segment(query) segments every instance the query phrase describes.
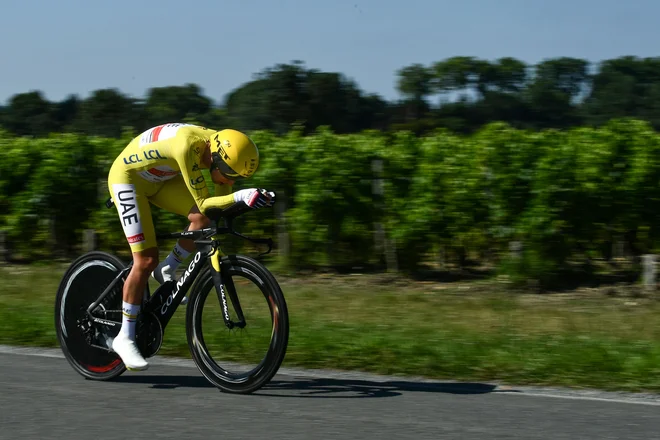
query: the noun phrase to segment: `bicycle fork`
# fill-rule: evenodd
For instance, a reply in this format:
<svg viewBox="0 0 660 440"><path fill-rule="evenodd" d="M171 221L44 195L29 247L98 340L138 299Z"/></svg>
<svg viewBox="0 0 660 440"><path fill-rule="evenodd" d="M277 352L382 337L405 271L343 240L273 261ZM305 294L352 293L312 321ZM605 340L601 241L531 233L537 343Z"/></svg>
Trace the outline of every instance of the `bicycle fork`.
<svg viewBox="0 0 660 440"><path fill-rule="evenodd" d="M246 323L238 297L233 280L226 271L223 271L223 266L220 260L221 257L218 248L210 256L211 263L210 268L214 285L222 311L223 319L228 329L239 328L244 328ZM228 296L231 301L238 320L237 322L232 321L229 312Z"/></svg>

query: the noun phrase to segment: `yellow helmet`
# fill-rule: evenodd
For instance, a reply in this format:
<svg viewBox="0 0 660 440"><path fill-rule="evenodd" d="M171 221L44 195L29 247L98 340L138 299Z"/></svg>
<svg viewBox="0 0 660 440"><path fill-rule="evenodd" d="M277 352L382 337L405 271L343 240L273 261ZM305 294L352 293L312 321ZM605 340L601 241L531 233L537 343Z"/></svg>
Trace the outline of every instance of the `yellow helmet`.
<svg viewBox="0 0 660 440"><path fill-rule="evenodd" d="M251 177L257 170L259 163L259 152L255 143L246 135L239 131L231 129L225 129L214 133L210 137L210 146L213 164L212 168L216 167L227 179L234 180Z"/></svg>

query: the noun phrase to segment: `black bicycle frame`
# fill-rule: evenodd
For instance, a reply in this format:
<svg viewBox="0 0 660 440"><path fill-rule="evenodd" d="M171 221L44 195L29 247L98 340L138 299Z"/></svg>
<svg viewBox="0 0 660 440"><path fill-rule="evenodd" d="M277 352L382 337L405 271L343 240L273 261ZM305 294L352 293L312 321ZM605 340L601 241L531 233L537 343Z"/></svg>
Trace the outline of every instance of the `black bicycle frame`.
<svg viewBox="0 0 660 440"><path fill-rule="evenodd" d="M214 219L212 227L200 230L163 234L159 234L157 238L180 239L178 238L192 239L198 249L182 276L176 281L168 281L159 286L150 297L146 289L143 303L143 313L153 313L160 322L163 332L175 312L207 261L214 252L218 252L218 241L209 238L219 233L229 233L257 244L267 244L269 250L259 255L268 254L272 248L272 239L258 239L247 237L233 230L231 226L233 217L245 211L245 207L238 204L226 210L215 210L215 217L225 214L225 227L217 227ZM235 287L231 278L225 271L221 262L219 273L210 263L209 266L225 324L230 329L237 327L244 328L246 324ZM93 322L112 326L121 325L121 323L112 321L94 316L93 312L121 279L132 269L133 261L128 266L120 271L110 284L94 302L87 308L87 314ZM227 295L228 295L238 318L237 322L232 321L230 316ZM109 207L113 205L106 203Z"/></svg>
<svg viewBox="0 0 660 440"><path fill-rule="evenodd" d="M145 300L143 306L143 313L152 313L159 320L163 330L163 332L182 301L213 252L217 251L216 241L206 240L196 241L196 245L201 248L194 255L185 271L177 281L168 281L158 287L151 296L146 297L148 291L145 291ZM224 270L221 262L221 272L216 271L211 263L209 266L217 296L222 310L223 319L228 329L244 328L246 323L237 293L232 279ZM122 323L94 316L93 312L116 285L132 268L132 261L126 268L122 269L94 303L89 306L87 310L88 315L93 322L114 327ZM238 321L232 321L229 311L229 299L231 302ZM175 234L192 235L206 233L208 230L183 232Z"/></svg>
<svg viewBox="0 0 660 440"><path fill-rule="evenodd" d="M147 301L144 307L145 312L152 312L159 320L163 329L164 330L178 307L199 274L208 259L208 255L201 251L197 251L193 257L185 271L177 281L169 281L159 286L151 297Z"/></svg>
<svg viewBox="0 0 660 440"><path fill-rule="evenodd" d="M154 313L160 322L164 330L178 307L211 255L215 252L219 252L218 247L218 241L208 239L218 232L218 228L212 227L201 230L167 234L159 237L176 238L186 238L194 240L198 249L182 276L176 282L170 281L161 285L147 301L145 307L145 311ZM228 283L223 283L223 276L208 262L214 284L223 313L225 324L228 328L239 327L244 327L245 323L239 301L230 278ZM234 323L230 318L228 301L225 292L225 285L229 293L229 295L240 323Z"/></svg>

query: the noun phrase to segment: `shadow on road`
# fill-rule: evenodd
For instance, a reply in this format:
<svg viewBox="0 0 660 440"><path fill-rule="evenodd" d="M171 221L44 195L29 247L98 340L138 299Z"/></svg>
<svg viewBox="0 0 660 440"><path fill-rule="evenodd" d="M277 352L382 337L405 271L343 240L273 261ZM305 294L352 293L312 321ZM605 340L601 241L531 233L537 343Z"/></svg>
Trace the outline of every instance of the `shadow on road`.
<svg viewBox="0 0 660 440"><path fill-rule="evenodd" d="M288 380L283 380L277 377L254 395L277 397L310 398L377 398L398 396L406 392L446 393L451 394L483 394L496 392L496 385L477 383L453 383L398 381L379 382L364 380L314 378L292 378ZM154 389L195 388L215 388L203 376L163 375L125 375L114 380L119 383L148 384Z"/></svg>
<svg viewBox="0 0 660 440"><path fill-rule="evenodd" d="M273 380L261 390L256 393L260 395L279 397L318 398L370 398L399 396L404 392L417 392L463 394L482 394L494 392L496 385L477 383L451 383L400 381L379 382L363 380L331 379L317 378L319 379L297 378L290 380Z"/></svg>
<svg viewBox="0 0 660 440"><path fill-rule="evenodd" d="M125 375L114 379L114 382L122 383L151 384L154 389L192 388L216 388L202 376L165 375L135 375Z"/></svg>

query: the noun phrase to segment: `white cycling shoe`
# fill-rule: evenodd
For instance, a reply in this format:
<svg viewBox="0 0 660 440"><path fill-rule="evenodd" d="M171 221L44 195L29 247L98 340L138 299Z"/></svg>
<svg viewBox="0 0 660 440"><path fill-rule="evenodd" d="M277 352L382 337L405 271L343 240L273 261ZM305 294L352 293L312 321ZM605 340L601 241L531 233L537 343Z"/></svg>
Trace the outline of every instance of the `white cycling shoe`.
<svg viewBox="0 0 660 440"><path fill-rule="evenodd" d="M136 343L127 336L120 332L113 341L112 346L113 350L119 355L128 370L133 371L143 371L147 369L149 365L137 348Z"/></svg>
<svg viewBox="0 0 660 440"><path fill-rule="evenodd" d="M171 266L165 264L165 262L161 262L157 267L152 273L151 275L160 285L168 281L176 281L175 270L171 270ZM188 301L187 296L184 296L181 302L181 305L186 305Z"/></svg>

